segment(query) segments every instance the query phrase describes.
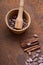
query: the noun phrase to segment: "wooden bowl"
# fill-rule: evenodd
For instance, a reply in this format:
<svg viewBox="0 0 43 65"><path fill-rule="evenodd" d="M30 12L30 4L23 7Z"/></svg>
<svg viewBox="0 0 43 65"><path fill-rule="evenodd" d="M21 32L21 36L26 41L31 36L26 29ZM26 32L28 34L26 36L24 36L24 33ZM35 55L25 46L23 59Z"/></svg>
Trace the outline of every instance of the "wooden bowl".
<svg viewBox="0 0 43 65"><path fill-rule="evenodd" d="M10 26L8 22L9 22L9 20L11 17L16 15L17 17L18 13L18 9L16 8L11 10L6 14L5 21L5 22L8 28L13 32L17 34L20 34L27 30L29 28L31 21L31 19L29 13L28 13L24 10L23 14L23 18L27 19L26 20L27 26L23 28L20 30L15 29Z"/></svg>

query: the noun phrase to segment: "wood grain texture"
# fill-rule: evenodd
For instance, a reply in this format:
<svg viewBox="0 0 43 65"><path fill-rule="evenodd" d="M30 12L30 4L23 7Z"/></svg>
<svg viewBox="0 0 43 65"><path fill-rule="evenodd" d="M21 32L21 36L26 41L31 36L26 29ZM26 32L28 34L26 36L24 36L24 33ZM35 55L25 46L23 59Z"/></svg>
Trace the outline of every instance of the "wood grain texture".
<svg viewBox="0 0 43 65"><path fill-rule="evenodd" d="M9 31L10 30L6 27L5 20L5 16L8 11L19 6L19 0L0 0L0 65L25 65L24 60L25 62L26 56L20 46L21 41L22 42L25 42L26 40L31 38L33 35L35 33L39 35L39 39L41 47L42 53L43 51L43 0L27 0L29 1L25 0L25 4L24 8L25 8L28 13L29 11L29 13L31 17L31 21L32 21L30 26L28 30L24 33L20 35L16 35Z"/></svg>

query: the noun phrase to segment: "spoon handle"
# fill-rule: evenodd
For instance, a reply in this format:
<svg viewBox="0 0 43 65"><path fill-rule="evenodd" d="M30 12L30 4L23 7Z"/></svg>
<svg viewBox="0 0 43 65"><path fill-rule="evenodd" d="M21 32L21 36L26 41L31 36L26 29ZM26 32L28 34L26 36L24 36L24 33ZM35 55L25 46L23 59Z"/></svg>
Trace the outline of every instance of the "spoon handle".
<svg viewBox="0 0 43 65"><path fill-rule="evenodd" d="M24 0L20 0L20 5L18 15L18 17L22 18L23 17L23 13L24 5Z"/></svg>
<svg viewBox="0 0 43 65"><path fill-rule="evenodd" d="M24 4L24 0L20 0L20 6L22 6L23 8Z"/></svg>

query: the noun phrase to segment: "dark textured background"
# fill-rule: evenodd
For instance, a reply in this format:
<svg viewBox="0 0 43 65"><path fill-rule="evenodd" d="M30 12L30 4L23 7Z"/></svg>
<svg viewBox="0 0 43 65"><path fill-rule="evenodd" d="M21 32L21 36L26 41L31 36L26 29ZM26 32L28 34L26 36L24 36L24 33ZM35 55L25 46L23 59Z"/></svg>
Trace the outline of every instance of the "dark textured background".
<svg viewBox="0 0 43 65"><path fill-rule="evenodd" d="M27 12L29 12L29 13L31 17L31 24L28 30L24 33L20 35L16 35L10 32L9 29L7 29L5 22L5 16L7 12L11 9L18 7L19 7L19 0L0 0L0 65L25 65L24 61L25 61L27 55L25 54L24 53L20 46L20 43L23 42L24 42L28 39L29 41L29 37L30 39L33 35L35 33L39 35L39 41L41 46L42 54L43 52L43 0L25 0L25 6L24 7Z"/></svg>

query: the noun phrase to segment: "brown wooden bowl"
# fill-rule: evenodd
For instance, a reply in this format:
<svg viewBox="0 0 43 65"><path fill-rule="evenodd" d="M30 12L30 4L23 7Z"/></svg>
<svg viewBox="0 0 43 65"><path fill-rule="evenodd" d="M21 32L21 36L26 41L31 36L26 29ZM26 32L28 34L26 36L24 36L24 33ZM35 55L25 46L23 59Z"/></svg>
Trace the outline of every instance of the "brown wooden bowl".
<svg viewBox="0 0 43 65"><path fill-rule="evenodd" d="M23 14L23 18L27 19L26 20L27 26L23 28L20 30L14 29L10 26L8 22L9 22L9 20L11 17L16 15L17 17L18 13L18 9L16 8L11 10L6 14L5 21L5 22L8 28L13 32L17 34L23 33L23 32L27 30L30 25L31 21L31 19L29 13L28 13L24 10Z"/></svg>

